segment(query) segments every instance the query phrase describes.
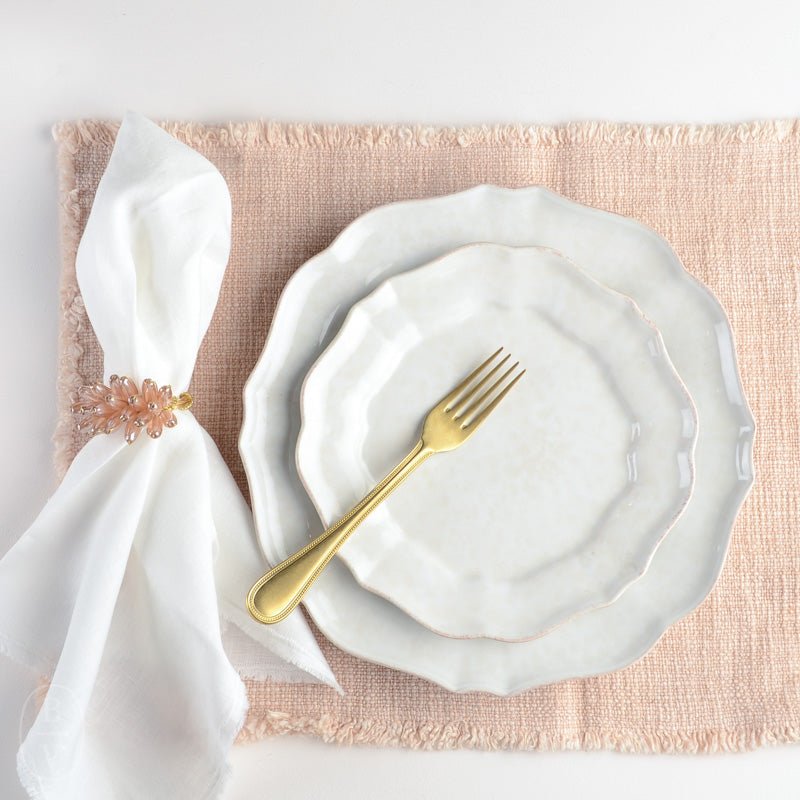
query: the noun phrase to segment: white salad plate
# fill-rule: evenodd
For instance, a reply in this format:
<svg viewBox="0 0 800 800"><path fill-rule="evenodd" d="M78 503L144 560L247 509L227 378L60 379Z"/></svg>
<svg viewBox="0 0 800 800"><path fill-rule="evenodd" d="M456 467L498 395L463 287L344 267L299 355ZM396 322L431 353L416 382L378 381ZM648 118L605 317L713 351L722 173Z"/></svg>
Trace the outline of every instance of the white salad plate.
<svg viewBox="0 0 800 800"><path fill-rule="evenodd" d="M392 278L352 308L335 339L308 373L301 395L302 424L297 447L297 469L325 524L332 524L373 488L416 443L425 413L500 343L528 370L525 378L468 445L426 462L364 522L339 553L361 583L441 635L519 641L532 638L583 611L609 603L645 571L656 547L689 501L693 479L692 455L697 427L694 406L666 354L661 336L630 299L601 285L553 250L481 244L464 247L427 265Z"/></svg>
<svg viewBox="0 0 800 800"><path fill-rule="evenodd" d="M386 279L419 266L458 247L475 242L494 242L514 246L544 245L560 251L603 284L631 297L660 331L670 357L694 401L699 419L693 495L679 520L657 550L645 575L611 604L584 613L529 642L511 643L485 639L456 639L438 636L388 601L362 587L342 561L334 558L306 597L305 606L324 635L342 649L357 656L429 679L451 690L510 694L538 685L620 669L641 657L671 624L695 608L709 593L724 561L733 521L753 482L751 451L754 423L740 384L731 330L724 311L712 293L688 274L663 237L636 221L578 204L540 187L512 190L482 185L454 195L382 206L357 219L326 249L300 268L287 283L275 312L265 348L244 389L244 418L240 441L259 538L267 560L275 564L303 546L323 527L295 469L295 451L300 422L299 392L305 375L339 329L347 310Z"/></svg>

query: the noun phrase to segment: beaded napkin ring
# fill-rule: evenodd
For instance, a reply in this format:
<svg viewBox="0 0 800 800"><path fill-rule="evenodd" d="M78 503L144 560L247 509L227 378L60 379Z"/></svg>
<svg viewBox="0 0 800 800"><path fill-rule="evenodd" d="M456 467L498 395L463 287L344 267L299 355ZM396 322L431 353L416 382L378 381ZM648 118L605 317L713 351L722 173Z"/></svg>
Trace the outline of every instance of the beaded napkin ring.
<svg viewBox="0 0 800 800"><path fill-rule="evenodd" d="M159 438L164 428L174 428L178 421L173 412L177 410L188 410L193 405L193 397L186 391L175 397L169 385L158 387L155 381L148 378L142 382L141 392L133 380L125 376L111 375L108 387L101 383L80 387L71 408L73 413L79 415L78 430L88 429L88 433L110 433L124 424L126 442L132 445L144 428L151 438Z"/></svg>

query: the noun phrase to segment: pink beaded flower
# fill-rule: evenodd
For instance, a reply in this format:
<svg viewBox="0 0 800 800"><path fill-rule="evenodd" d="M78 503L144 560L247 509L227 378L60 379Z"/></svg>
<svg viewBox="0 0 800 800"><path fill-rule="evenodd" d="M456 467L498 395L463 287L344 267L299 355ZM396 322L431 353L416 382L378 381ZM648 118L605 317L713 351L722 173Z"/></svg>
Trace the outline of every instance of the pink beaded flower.
<svg viewBox="0 0 800 800"><path fill-rule="evenodd" d="M173 410L186 410L192 406L192 396L184 392L178 397L173 397L171 386L166 385L159 388L152 379L142 381L141 392L133 380L125 376L111 375L108 387L101 383L80 387L71 408L80 418L78 425L79 430L88 429L89 433L110 433L124 425L126 443L132 444L143 429L154 439L160 437L164 428L171 428L178 424Z"/></svg>

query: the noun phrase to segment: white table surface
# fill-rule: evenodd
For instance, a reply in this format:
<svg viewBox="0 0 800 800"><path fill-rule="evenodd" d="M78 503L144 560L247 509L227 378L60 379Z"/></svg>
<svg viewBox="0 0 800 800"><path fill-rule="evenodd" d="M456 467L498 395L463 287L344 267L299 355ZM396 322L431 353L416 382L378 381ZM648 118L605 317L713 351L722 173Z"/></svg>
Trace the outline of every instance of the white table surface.
<svg viewBox="0 0 800 800"><path fill-rule="evenodd" d="M285 121L471 123L504 122L554 123L582 119L713 122L800 116L800 3L789 2L604 0L407 0L403 2L348 0L217 0L212 9L191 0L73 0L69 2L1 0L0 11L0 395L6 423L0 427L0 552L4 552L34 517L54 487L49 438L54 426L58 261L55 154L49 131L56 120L83 117L119 118L127 107L157 118L221 121L262 117ZM772 747L749 754L708 756L636 756L607 753L422 753L387 749L332 747L303 737L289 737L234 749L226 800L340 798L533 797L660 798L725 795L729 798L792 798L800 796L800 750L792 746ZM16 680L0 685L0 798L23 798L13 768L20 708L32 679L20 671Z"/></svg>

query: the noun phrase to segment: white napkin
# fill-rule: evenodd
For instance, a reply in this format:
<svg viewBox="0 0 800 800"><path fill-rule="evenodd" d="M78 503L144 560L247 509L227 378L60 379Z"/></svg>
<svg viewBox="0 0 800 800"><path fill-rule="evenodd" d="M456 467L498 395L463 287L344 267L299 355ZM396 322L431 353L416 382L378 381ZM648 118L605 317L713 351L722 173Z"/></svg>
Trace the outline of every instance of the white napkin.
<svg viewBox="0 0 800 800"><path fill-rule="evenodd" d="M116 798L197 799L218 796L226 773L226 755L245 718L245 687L223 648L221 626L232 630L231 649L259 675L337 683L302 616L297 612L277 627L256 624L243 608L247 589L264 570L249 511L213 441L188 411L176 411L178 424L153 441L145 433L128 446L121 431L93 437L75 459L60 487L28 530L0 562L0 651L51 679L51 687L18 753L18 773L30 797L87 800ZM107 170L101 181L77 256L77 274L86 308L105 354L105 383L111 373L171 384L176 394L188 387L197 353L215 307L230 247L230 198L224 179L208 161L139 115L127 114L119 133ZM264 655L264 669L258 670L257 645Z"/></svg>

